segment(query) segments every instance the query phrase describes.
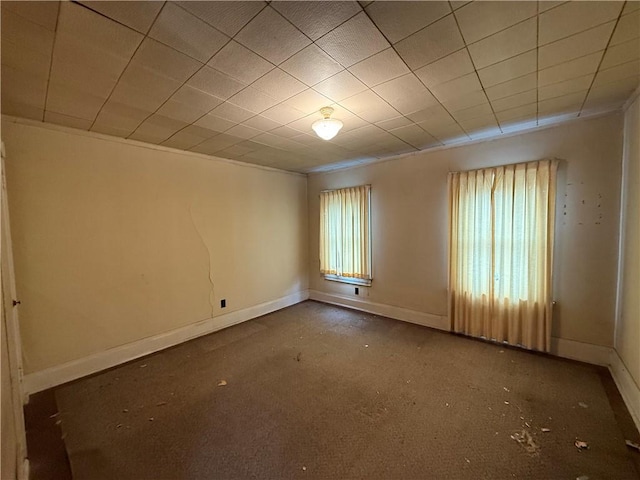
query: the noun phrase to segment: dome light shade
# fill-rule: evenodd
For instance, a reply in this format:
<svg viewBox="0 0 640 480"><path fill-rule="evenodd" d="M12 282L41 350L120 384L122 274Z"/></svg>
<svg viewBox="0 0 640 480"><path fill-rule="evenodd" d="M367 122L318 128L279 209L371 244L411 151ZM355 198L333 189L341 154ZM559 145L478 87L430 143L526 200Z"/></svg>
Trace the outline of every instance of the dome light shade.
<svg viewBox="0 0 640 480"><path fill-rule="evenodd" d="M339 131L343 127L343 123L339 120L330 118L331 114L333 113L334 109L330 107L323 107L320 111L324 118L313 123L312 128L319 137L325 140L329 140L335 137Z"/></svg>

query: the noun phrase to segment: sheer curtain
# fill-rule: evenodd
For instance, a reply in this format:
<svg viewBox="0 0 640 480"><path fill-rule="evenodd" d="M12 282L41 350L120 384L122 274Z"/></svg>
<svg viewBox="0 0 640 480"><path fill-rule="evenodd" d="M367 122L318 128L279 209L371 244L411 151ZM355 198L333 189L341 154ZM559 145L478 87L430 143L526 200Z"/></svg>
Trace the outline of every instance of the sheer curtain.
<svg viewBox="0 0 640 480"><path fill-rule="evenodd" d="M543 351L549 351L552 313L552 266L555 211L555 179L558 160L544 160L535 162L464 172L450 173L449 178L450 228L449 297L450 313L454 331Z"/></svg>
<svg viewBox="0 0 640 480"><path fill-rule="evenodd" d="M323 274L367 280L371 278L370 225L370 185L321 192L320 197L320 269Z"/></svg>

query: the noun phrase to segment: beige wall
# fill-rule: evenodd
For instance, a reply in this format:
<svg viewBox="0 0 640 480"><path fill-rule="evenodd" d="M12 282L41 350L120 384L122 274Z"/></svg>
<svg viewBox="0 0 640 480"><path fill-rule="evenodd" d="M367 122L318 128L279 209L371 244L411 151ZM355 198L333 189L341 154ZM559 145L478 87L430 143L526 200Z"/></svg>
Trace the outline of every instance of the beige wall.
<svg viewBox="0 0 640 480"><path fill-rule="evenodd" d="M636 98L632 105L626 110L624 129L624 156L623 160L625 173L624 182L624 195L623 204L620 300L618 324L616 330L616 350L635 382L640 389L640 188L640 98Z"/></svg>
<svg viewBox="0 0 640 480"><path fill-rule="evenodd" d="M552 336L604 346L613 346L615 312L622 133L622 115L614 115L575 122L548 129L497 140L428 153L330 173L314 174L309 177L309 230L310 288L322 292L346 295L372 302L397 306L428 314L447 315L447 172L554 157L563 159L559 174L555 268L555 298L558 302ZM360 297L355 297L353 286L323 280L318 270L318 195L321 190L368 183L372 185L373 260L374 278L371 288L360 287Z"/></svg>
<svg viewBox="0 0 640 480"><path fill-rule="evenodd" d="M7 147L7 173L17 287L22 303L20 310L25 373L33 372L183 326L308 289L306 177L185 154L175 153L46 128L4 121L2 135ZM224 297L228 307L222 311L219 303Z"/></svg>

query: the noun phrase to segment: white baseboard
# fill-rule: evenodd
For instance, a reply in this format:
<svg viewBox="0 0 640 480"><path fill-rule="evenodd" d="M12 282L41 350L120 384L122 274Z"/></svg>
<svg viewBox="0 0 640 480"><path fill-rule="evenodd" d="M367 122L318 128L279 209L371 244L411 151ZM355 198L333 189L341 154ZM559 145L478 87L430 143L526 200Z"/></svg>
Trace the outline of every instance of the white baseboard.
<svg viewBox="0 0 640 480"><path fill-rule="evenodd" d="M429 327L437 329L450 331L448 317L446 316L431 314L394 306L366 301L337 294L331 294L310 289L309 294L310 299L358 310Z"/></svg>
<svg viewBox="0 0 640 480"><path fill-rule="evenodd" d="M301 302L309 298L309 291L305 290L287 296L240 310L221 315L167 332L109 349L105 351L36 372L25 375L23 382L23 386L26 396L121 364L179 344L187 341Z"/></svg>
<svg viewBox="0 0 640 480"><path fill-rule="evenodd" d="M617 351L612 348L610 355L610 360L609 369L614 380L632 417L637 428L640 432L640 387L634 380L625 366Z"/></svg>
<svg viewBox="0 0 640 480"><path fill-rule="evenodd" d="M555 337L551 337L551 348L550 353L560 357L584 362L602 366L608 366L610 361L610 355L612 348L608 347Z"/></svg>

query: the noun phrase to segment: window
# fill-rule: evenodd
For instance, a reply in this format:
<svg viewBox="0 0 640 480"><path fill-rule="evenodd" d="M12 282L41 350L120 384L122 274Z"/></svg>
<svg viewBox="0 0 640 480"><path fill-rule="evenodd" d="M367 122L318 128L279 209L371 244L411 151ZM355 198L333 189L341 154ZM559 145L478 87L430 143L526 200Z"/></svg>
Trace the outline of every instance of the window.
<svg viewBox="0 0 640 480"><path fill-rule="evenodd" d="M327 279L370 286L372 278L371 259L370 185L361 186L321 192L320 197L320 271Z"/></svg>
<svg viewBox="0 0 640 480"><path fill-rule="evenodd" d="M458 332L546 351L550 348L552 302L551 283L555 210L555 173L557 169L557 159L450 174L450 241L449 284L450 310L453 329Z"/></svg>

